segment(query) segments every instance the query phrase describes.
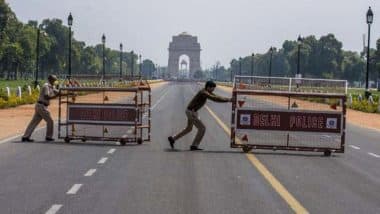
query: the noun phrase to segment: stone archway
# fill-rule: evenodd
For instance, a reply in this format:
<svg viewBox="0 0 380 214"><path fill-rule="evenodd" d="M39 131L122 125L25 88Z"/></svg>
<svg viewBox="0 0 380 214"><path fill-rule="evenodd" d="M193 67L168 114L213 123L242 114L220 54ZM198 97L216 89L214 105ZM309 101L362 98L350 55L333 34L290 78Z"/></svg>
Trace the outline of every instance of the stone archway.
<svg viewBox="0 0 380 214"><path fill-rule="evenodd" d="M194 73L199 70L201 70L200 61L200 53L201 49L196 36L192 36L185 32L183 32L177 36L173 36L172 41L169 45L169 50L168 71L171 77L177 77L179 69L179 60L180 56L184 55L188 56L190 60L189 64L190 64L189 68L190 78L192 78Z"/></svg>

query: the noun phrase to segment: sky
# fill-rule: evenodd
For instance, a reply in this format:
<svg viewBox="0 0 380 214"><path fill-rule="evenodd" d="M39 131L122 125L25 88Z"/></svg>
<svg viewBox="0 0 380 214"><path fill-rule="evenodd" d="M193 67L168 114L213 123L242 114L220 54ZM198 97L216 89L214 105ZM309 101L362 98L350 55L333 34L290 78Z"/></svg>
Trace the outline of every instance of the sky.
<svg viewBox="0 0 380 214"><path fill-rule="evenodd" d="M108 47L118 50L120 42L124 44L124 50L133 50L152 60L162 66L166 66L168 62L168 47L173 35L177 35L185 31L192 35L197 36L202 48L201 55L201 68L209 68L218 61L223 65L228 66L231 59L251 55L251 53L265 53L271 45L280 48L284 40L296 40L299 34L303 36L312 35L321 36L332 32L342 43L345 50L359 51L363 49L363 34L367 34L367 26L365 16L370 5L374 13L374 23L371 27L371 47L375 46L375 42L380 36L380 0L232 0L106 0L6 0L21 21L36 20L41 21L46 18L60 18L67 24L67 17L70 11L74 18L73 30L75 38L89 45L100 43L101 35L105 32Z"/></svg>

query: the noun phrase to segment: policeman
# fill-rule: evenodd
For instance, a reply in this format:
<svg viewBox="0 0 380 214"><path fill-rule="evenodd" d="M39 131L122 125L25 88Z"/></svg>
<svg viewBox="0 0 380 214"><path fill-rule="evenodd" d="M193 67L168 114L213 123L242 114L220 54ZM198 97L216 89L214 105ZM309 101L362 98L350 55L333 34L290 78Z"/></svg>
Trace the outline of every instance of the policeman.
<svg viewBox="0 0 380 214"><path fill-rule="evenodd" d="M44 84L40 91L40 94L37 102L35 106L35 111L34 115L25 132L22 138L22 142L33 142L34 140L30 138L33 132L42 119L46 121L47 125L45 141L54 141L53 134L53 127L54 123L49 111L48 112L48 107L50 103L50 100L55 98L59 95L59 91L54 88L54 84L57 80L57 77L54 75L49 75L48 82Z"/></svg>
<svg viewBox="0 0 380 214"><path fill-rule="evenodd" d="M198 130L196 136L190 148L191 151L204 150L198 147L204 135L206 130L205 126L198 116L197 111L204 106L207 100L209 99L216 102L232 102L232 98L221 97L214 94L213 92L216 86L216 84L212 81L206 81L205 88L200 90L189 103L186 111L187 121L187 126L179 133L173 136L169 136L168 139L170 145L173 150L175 141L184 136L190 132L195 125Z"/></svg>

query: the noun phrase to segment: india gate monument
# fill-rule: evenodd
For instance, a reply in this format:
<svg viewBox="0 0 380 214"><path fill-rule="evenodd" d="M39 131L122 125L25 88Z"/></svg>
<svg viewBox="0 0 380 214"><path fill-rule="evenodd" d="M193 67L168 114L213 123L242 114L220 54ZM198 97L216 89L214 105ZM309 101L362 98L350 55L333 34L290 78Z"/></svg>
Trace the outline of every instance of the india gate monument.
<svg viewBox="0 0 380 214"><path fill-rule="evenodd" d="M180 34L172 37L172 40L169 45L169 50L168 71L171 77L178 77L179 67L179 61L181 56L185 55L189 57L189 77L192 78L194 73L199 70L201 70L200 61L200 53L201 49L196 36L193 36L185 32Z"/></svg>

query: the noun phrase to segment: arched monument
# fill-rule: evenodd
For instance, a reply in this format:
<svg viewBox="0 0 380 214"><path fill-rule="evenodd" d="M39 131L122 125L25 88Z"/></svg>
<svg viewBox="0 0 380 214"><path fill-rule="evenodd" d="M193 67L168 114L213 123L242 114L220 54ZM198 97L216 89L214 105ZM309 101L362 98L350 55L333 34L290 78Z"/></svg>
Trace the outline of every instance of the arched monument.
<svg viewBox="0 0 380 214"><path fill-rule="evenodd" d="M200 53L201 49L196 36L193 36L185 32L184 32L176 36L173 36L172 41L169 45L169 50L168 71L171 77L177 77L179 69L179 63L180 56L185 55L189 56L189 75L191 79L194 73L199 70L201 70L200 61Z"/></svg>

